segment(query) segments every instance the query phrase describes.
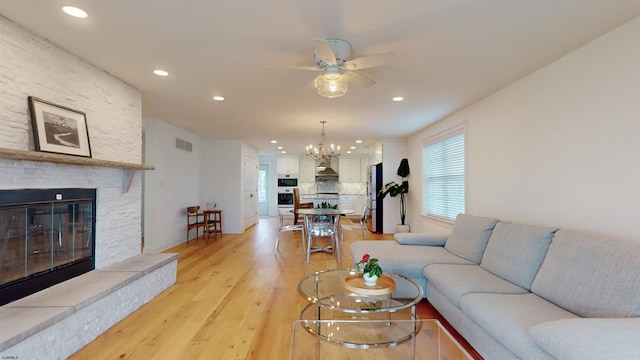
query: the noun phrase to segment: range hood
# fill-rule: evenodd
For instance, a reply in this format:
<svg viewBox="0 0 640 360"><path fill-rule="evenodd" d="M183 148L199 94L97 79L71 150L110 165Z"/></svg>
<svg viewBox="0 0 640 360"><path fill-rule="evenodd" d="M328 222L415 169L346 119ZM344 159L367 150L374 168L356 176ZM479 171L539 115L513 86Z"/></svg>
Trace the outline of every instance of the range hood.
<svg viewBox="0 0 640 360"><path fill-rule="evenodd" d="M339 176L337 172L330 167L329 164L325 163L321 163L320 166L316 167L316 180L319 181L326 181L337 180Z"/></svg>

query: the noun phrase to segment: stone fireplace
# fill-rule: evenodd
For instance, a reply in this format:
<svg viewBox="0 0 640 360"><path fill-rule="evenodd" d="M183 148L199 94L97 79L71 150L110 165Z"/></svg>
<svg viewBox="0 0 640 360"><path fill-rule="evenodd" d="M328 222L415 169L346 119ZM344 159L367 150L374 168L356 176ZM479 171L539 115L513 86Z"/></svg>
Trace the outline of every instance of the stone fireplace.
<svg viewBox="0 0 640 360"><path fill-rule="evenodd" d="M141 255L142 219L142 171L154 168L142 164L142 96L139 90L36 34L0 16L0 52L3 58L0 77L0 191L12 191L26 189L92 189L95 194L95 207L88 211L90 206L54 203L12 208L0 217L0 249L7 238L3 259L11 252L21 259L27 258L26 268L36 264L31 259L46 253L49 257L48 265L34 268L36 276L45 268L74 269L57 261L60 255L72 263L95 263L95 269L0 307L0 323L4 324L0 337L0 358L42 358L44 354L53 354L47 358L65 358L175 282L177 258L166 254ZM92 157L88 158L32 151L35 147L28 109L27 96L35 96L85 113ZM7 282L22 281L11 274ZM76 252L71 255L64 251L71 248ZM24 268L25 264L18 261L16 267ZM7 225L14 219L7 236ZM90 237L93 244L85 243Z"/></svg>
<svg viewBox="0 0 640 360"><path fill-rule="evenodd" d="M6 238L6 245L2 257L3 262L11 254L14 264L1 270L10 285L23 282L14 275L6 276L8 268L17 268L28 278L64 275L59 280L70 274L69 279L54 285L35 283L36 287L49 286L42 290L0 306L0 319L7 331L0 332L0 357L41 358L45 354L55 354L54 357L65 358L73 353L173 284L176 280L177 254L141 255L141 173L145 170L152 170L154 166L21 150L0 148L0 200L10 199L0 206L0 251ZM45 270L60 270L48 275ZM46 265L34 260L44 258ZM34 196L44 194L44 199Z"/></svg>
<svg viewBox="0 0 640 360"><path fill-rule="evenodd" d="M0 306L92 270L95 268L95 233L96 189L65 188L63 189L34 189L0 190Z"/></svg>

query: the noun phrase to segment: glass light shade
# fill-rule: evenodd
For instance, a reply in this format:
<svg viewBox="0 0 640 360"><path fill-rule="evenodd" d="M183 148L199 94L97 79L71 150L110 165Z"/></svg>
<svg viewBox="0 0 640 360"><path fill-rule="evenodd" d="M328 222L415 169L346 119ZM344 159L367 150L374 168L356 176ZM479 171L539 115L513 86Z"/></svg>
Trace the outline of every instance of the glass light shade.
<svg viewBox="0 0 640 360"><path fill-rule="evenodd" d="M348 77L342 74L338 73L327 73L320 76L316 78L316 86L319 94L324 97L330 98L334 98L342 96L347 93L348 87Z"/></svg>

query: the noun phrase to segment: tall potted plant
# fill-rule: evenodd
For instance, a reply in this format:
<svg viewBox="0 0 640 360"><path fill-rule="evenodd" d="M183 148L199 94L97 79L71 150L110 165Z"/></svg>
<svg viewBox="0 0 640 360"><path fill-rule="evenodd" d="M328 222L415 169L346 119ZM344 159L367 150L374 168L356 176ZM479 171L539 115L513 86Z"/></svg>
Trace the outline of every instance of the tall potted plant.
<svg viewBox="0 0 640 360"><path fill-rule="evenodd" d="M400 196L400 212L401 224L398 225L397 232L409 232L411 226L405 224L406 214L406 195L409 189L409 185L408 180L404 179L410 174L410 170L408 160L404 157L401 161L396 174L402 178L402 182L399 184L393 181L385 184L379 192L379 196L383 198L389 195L392 197Z"/></svg>

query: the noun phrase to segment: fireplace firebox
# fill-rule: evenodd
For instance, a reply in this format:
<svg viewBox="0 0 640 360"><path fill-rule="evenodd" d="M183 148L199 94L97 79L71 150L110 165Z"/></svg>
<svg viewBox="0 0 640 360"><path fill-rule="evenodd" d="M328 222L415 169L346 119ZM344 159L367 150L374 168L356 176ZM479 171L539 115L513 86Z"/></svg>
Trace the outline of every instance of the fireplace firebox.
<svg viewBox="0 0 640 360"><path fill-rule="evenodd" d="M96 189L65 188L63 189L34 189L0 190L0 306L95 269L95 235Z"/></svg>

